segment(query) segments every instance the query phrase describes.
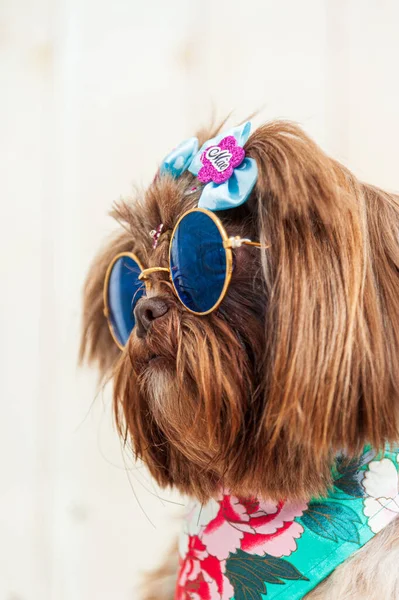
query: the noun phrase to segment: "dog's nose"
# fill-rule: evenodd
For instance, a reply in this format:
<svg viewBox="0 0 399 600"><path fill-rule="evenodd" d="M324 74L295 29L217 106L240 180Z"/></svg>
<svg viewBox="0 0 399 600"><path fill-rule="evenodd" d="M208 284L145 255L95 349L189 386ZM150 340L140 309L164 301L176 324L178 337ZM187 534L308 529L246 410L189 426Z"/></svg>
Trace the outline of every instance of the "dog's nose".
<svg viewBox="0 0 399 600"><path fill-rule="evenodd" d="M144 298L140 300L134 310L134 314L136 322L136 333L139 338L144 338L152 322L157 319L165 315L168 311L169 307L165 301L160 298L155 297L151 298Z"/></svg>

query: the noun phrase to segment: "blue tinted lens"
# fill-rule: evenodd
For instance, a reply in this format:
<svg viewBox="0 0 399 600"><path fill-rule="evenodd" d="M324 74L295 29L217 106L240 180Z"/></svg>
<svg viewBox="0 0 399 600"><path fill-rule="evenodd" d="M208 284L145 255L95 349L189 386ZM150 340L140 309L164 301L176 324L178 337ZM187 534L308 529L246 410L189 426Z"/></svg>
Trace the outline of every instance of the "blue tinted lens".
<svg viewBox="0 0 399 600"><path fill-rule="evenodd" d="M141 270L137 262L131 256L123 256L116 260L112 268L108 283L108 301L109 319L115 336L121 345L124 347L135 325L135 320L133 311L138 300L143 294L145 290L145 286L138 278L141 272Z"/></svg>
<svg viewBox="0 0 399 600"><path fill-rule="evenodd" d="M200 211L194 211L186 215L180 222L172 239L170 253L170 260L171 276L177 293L184 306L197 313L206 312L213 308L220 298L227 277L227 267L226 252L223 246L223 238L217 226L210 216Z"/></svg>

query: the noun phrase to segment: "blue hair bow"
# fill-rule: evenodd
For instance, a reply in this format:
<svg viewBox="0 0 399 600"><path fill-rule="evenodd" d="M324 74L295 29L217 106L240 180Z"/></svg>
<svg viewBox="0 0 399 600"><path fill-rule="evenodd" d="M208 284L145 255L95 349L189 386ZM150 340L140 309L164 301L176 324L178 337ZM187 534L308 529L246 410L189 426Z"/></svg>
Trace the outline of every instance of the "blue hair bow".
<svg viewBox="0 0 399 600"><path fill-rule="evenodd" d="M255 160L246 156L243 147L250 134L251 124L248 122L240 126L233 128L205 142L198 152L198 139L194 137L182 143L167 156L162 163L160 170L161 174L168 173L174 177L178 177L187 169L205 183L197 206L213 211L226 210L237 207L246 202L256 182L258 173Z"/></svg>
<svg viewBox="0 0 399 600"><path fill-rule="evenodd" d="M188 169L193 157L198 152L198 140L195 136L186 140L181 143L165 157L161 165L160 170L161 175L168 173L175 178L179 177L182 173Z"/></svg>

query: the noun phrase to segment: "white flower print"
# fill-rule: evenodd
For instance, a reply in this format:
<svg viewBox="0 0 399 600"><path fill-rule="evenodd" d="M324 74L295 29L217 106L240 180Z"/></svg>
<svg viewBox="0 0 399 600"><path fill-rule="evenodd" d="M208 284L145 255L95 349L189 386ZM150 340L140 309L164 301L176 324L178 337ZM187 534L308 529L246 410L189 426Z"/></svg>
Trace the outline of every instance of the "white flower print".
<svg viewBox="0 0 399 600"><path fill-rule="evenodd" d="M396 517L399 516L399 473L393 461L387 458L377 461L372 461L364 476L363 485L368 496L364 501L363 513L368 517L368 525L375 534L380 531ZM395 458L399 462L399 453Z"/></svg>

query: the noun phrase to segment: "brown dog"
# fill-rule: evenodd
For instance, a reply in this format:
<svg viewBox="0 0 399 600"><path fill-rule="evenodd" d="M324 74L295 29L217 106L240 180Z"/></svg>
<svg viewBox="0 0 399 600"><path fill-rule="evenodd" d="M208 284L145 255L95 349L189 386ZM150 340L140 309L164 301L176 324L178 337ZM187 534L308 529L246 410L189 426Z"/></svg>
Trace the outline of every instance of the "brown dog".
<svg viewBox="0 0 399 600"><path fill-rule="evenodd" d="M300 503L329 494L333 483L332 469L338 453L357 458L368 443L376 450L399 441L399 197L358 181L352 173L328 156L295 125L276 121L256 129L245 145L246 156L255 159L259 176L248 201L238 207L217 213L229 235L257 241L262 247L241 246L234 250L234 267L231 283L219 308L202 317L187 311L178 298L166 271L155 271L149 277L151 284L135 307L136 325L123 351L114 343L104 314L103 287L108 265L120 252L134 252L144 268L167 267L171 233L180 215L197 205L201 190L196 177L187 171L177 178L166 175L157 176L143 196L117 205L112 214L123 227L117 237L108 243L92 265L85 288L81 358L97 363L103 376L113 376L115 416L122 438L131 440L136 456L144 461L159 486L172 486L204 503L226 489L237 498L259 498ZM399 598L399 519L395 519L305 597L334 600ZM153 579L147 598L173 598L173 594ZM198 586L194 592L179 590L177 598L207 598ZM162 223L163 227L156 249L148 233ZM208 598L230 597L218 583L218 594ZM216 134L212 131L199 135L200 144Z"/></svg>

